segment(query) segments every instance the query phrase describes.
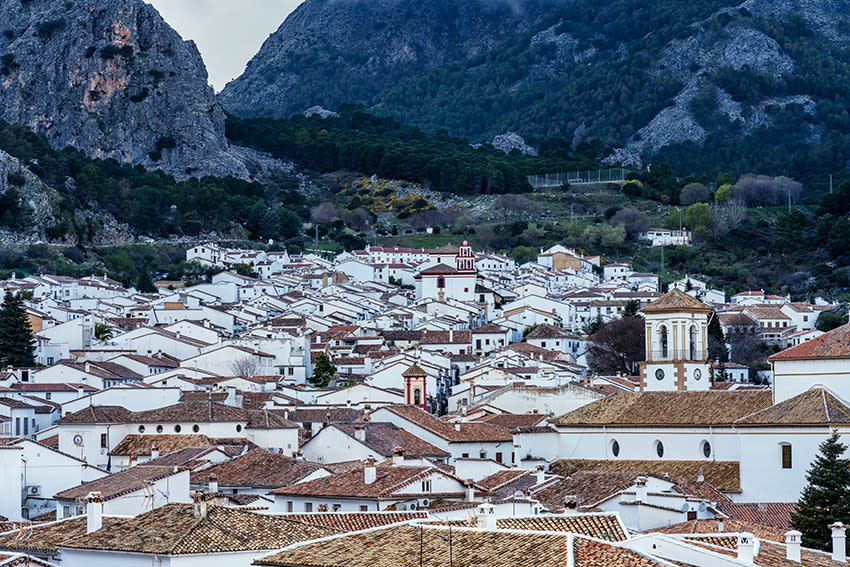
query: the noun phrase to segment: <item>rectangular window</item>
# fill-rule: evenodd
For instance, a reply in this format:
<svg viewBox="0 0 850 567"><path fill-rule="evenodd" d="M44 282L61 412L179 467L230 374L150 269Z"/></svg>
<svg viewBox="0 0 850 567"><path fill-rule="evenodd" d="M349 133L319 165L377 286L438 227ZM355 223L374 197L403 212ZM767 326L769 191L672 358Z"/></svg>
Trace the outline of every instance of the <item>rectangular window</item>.
<svg viewBox="0 0 850 567"><path fill-rule="evenodd" d="M291 501L287 501L286 505L286 509L287 513L292 513L293 511L293 502Z"/></svg>
<svg viewBox="0 0 850 567"><path fill-rule="evenodd" d="M782 444L781 447L781 465L783 469L792 469L792 446L789 444Z"/></svg>
<svg viewBox="0 0 850 567"><path fill-rule="evenodd" d="M15 435L19 437L21 434L21 429L20 418L18 417L16 418L15 419Z"/></svg>
<svg viewBox="0 0 850 567"><path fill-rule="evenodd" d="M304 504L304 511L308 513L310 513L314 510L313 509L312 503L307 502L307 503Z"/></svg>
<svg viewBox="0 0 850 567"><path fill-rule="evenodd" d="M100 437L100 444L101 448L108 448L107 435L108 434L101 434Z"/></svg>
<svg viewBox="0 0 850 567"><path fill-rule="evenodd" d="M495 454L495 458L496 462L501 463L503 462L503 456L502 452L496 452Z"/></svg>
<svg viewBox="0 0 850 567"><path fill-rule="evenodd" d="M29 434L29 422L27 418L23 418L23 431L25 437Z"/></svg>
<svg viewBox="0 0 850 567"><path fill-rule="evenodd" d="M366 505L360 505L359 510L362 512L367 512L368 510L368 506Z"/></svg>
<svg viewBox="0 0 850 567"><path fill-rule="evenodd" d="M462 458L467 458L469 457L469 453L463 453L462 456Z"/></svg>

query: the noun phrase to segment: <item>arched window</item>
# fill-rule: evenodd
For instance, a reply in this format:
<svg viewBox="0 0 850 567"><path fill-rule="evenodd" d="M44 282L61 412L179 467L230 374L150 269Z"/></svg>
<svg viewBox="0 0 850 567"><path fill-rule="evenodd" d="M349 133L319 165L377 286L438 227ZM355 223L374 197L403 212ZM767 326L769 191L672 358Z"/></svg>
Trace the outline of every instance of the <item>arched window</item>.
<svg viewBox="0 0 850 567"><path fill-rule="evenodd" d="M414 405L420 405L421 401L421 393L419 389L417 388L418 389L414 389L413 396Z"/></svg>
<svg viewBox="0 0 850 567"><path fill-rule="evenodd" d="M696 326L692 325L689 330L689 360L696 360L697 352L697 333Z"/></svg>
<svg viewBox="0 0 850 567"><path fill-rule="evenodd" d="M438 277L437 282L437 288L440 289L444 289L445 287L445 278L441 276L442 277Z"/></svg>
<svg viewBox="0 0 850 567"><path fill-rule="evenodd" d="M660 335L659 340L659 344L662 358L668 358L668 333L666 325L662 325L659 330Z"/></svg>
<svg viewBox="0 0 850 567"><path fill-rule="evenodd" d="M701 446L702 453L705 458L710 458L712 453L712 449L710 444L707 440L703 440L705 441L702 441Z"/></svg>

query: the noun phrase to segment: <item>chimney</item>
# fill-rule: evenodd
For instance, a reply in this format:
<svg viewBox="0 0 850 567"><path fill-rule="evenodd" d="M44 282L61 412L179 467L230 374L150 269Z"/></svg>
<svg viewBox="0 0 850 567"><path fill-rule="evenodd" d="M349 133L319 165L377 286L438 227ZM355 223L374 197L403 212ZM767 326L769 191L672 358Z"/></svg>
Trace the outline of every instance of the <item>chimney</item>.
<svg viewBox="0 0 850 567"><path fill-rule="evenodd" d="M207 508L206 495L201 491L192 492L192 496L194 504L194 518L204 520L207 518Z"/></svg>
<svg viewBox="0 0 850 567"><path fill-rule="evenodd" d="M404 464L404 449L400 447L394 447L392 456L392 460L393 466L400 466Z"/></svg>
<svg viewBox="0 0 850 567"><path fill-rule="evenodd" d="M102 528L103 506L103 501L101 492L93 492L88 494L87 499L87 533L92 533Z"/></svg>
<svg viewBox="0 0 850 567"><path fill-rule="evenodd" d="M716 525L718 533L723 533L725 528L723 518L721 518L717 521Z"/></svg>
<svg viewBox="0 0 850 567"><path fill-rule="evenodd" d="M461 428L460 422L456 422L454 425L454 428L456 432L460 432Z"/></svg>
<svg viewBox="0 0 850 567"><path fill-rule="evenodd" d="M376 480L376 474L375 459L370 455L366 460L366 464L364 468L364 480L365 484L373 484Z"/></svg>
<svg viewBox="0 0 850 567"><path fill-rule="evenodd" d="M738 534L737 549L737 559L744 563L752 565L754 562L754 538L753 534L746 532Z"/></svg>
<svg viewBox="0 0 850 567"><path fill-rule="evenodd" d="M536 484L542 484L545 480L545 466L541 464L537 465L536 472Z"/></svg>
<svg viewBox="0 0 850 567"><path fill-rule="evenodd" d="M210 494L215 494L219 492L219 487L217 475L213 473L209 477L208 490Z"/></svg>
<svg viewBox="0 0 850 567"><path fill-rule="evenodd" d="M77 391L79 397L83 397L85 394L84 387L81 385L79 385Z"/></svg>
<svg viewBox="0 0 850 567"><path fill-rule="evenodd" d="M647 477L638 477L636 480L636 493L635 500L646 503L648 496L647 481Z"/></svg>
<svg viewBox="0 0 850 567"><path fill-rule="evenodd" d="M797 563L801 563L801 532L794 530L792 530L785 533L786 557L788 561L792 561Z"/></svg>
<svg viewBox="0 0 850 567"><path fill-rule="evenodd" d="M91 367L91 366L89 361L86 361L84 365L84 369L85 373L90 373Z"/></svg>
<svg viewBox="0 0 850 567"><path fill-rule="evenodd" d="M697 482L699 482L701 483L705 481L703 469L701 466L697 477Z"/></svg>
<svg viewBox="0 0 850 567"><path fill-rule="evenodd" d="M475 493L474 482L472 479L468 479L465 484L466 484L466 501L471 502L475 502Z"/></svg>
<svg viewBox="0 0 850 567"><path fill-rule="evenodd" d="M355 434L355 439L362 443L366 441L366 436L365 425L358 424L354 426Z"/></svg>
<svg viewBox="0 0 850 567"><path fill-rule="evenodd" d="M832 533L832 560L838 562L846 562L846 538L845 534L846 526L840 522L835 522L829 526Z"/></svg>
<svg viewBox="0 0 850 567"><path fill-rule="evenodd" d="M477 524L478 528L488 530L496 530L497 526L495 512L495 508L492 504L484 503L478 506L478 514Z"/></svg>
<svg viewBox="0 0 850 567"><path fill-rule="evenodd" d="M156 445L152 445L150 451L151 458L152 460L160 457L160 452L157 446Z"/></svg>

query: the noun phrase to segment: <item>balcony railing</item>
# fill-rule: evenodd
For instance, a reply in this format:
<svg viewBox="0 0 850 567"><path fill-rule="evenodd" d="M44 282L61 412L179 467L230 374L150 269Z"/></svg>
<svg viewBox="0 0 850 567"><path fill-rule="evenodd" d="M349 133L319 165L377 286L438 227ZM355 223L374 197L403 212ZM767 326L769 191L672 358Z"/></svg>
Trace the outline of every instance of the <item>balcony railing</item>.
<svg viewBox="0 0 850 567"><path fill-rule="evenodd" d="M696 361L703 360L707 358L700 348L692 351L689 349L669 349L665 350L653 350L650 354L650 360L655 361L686 360L692 360Z"/></svg>

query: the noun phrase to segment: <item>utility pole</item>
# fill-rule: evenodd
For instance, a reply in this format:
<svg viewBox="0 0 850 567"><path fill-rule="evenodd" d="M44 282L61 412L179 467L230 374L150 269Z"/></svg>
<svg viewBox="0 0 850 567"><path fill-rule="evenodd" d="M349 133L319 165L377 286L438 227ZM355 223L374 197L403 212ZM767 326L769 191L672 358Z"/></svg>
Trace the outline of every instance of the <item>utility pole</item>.
<svg viewBox="0 0 850 567"><path fill-rule="evenodd" d="M833 192L833 174L829 174L829 193L832 194Z"/></svg>
<svg viewBox="0 0 850 567"><path fill-rule="evenodd" d="M791 200L790 189L787 193L788 197L788 213L792 212L791 211Z"/></svg>

